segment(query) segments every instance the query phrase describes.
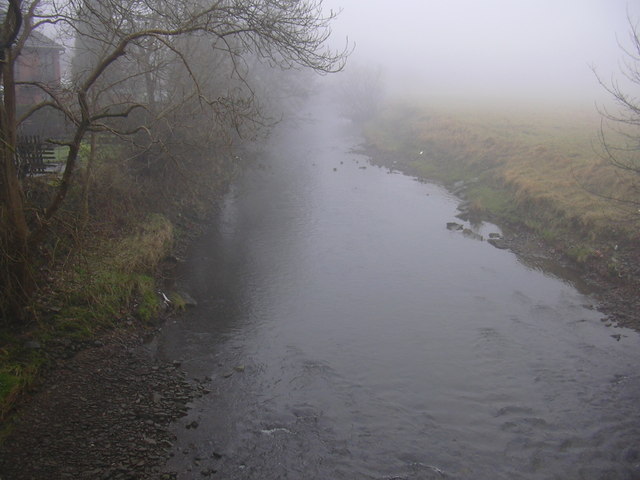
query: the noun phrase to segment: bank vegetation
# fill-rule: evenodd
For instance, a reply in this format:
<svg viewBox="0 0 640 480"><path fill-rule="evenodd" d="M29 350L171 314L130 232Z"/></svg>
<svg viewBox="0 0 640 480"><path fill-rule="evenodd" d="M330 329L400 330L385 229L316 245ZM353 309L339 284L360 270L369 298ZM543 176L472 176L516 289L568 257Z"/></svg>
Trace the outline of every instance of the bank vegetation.
<svg viewBox="0 0 640 480"><path fill-rule="evenodd" d="M130 327L148 322L170 303L180 305L180 299L158 292L157 275L165 261L176 261L172 248L198 228L245 159L241 145L258 140L310 90L313 73L329 73L342 69L347 53L326 48L335 12L323 12L321 0L206 1L108 0L2 0L0 22L0 80L2 84L0 108L0 420L52 359L70 354L105 328ZM48 161L43 163L44 144Z"/></svg>
<svg viewBox="0 0 640 480"><path fill-rule="evenodd" d="M533 231L554 248L565 253L582 266L592 266L612 278L637 280L640 215L638 208L638 179L635 172L621 169L611 162L601 141L601 117L595 109L582 109L563 106L509 107L492 104L460 105L417 101L398 102L387 105L366 127L368 142L378 150L392 155L398 168L423 178L435 180L454 188L465 198L470 215Z"/></svg>

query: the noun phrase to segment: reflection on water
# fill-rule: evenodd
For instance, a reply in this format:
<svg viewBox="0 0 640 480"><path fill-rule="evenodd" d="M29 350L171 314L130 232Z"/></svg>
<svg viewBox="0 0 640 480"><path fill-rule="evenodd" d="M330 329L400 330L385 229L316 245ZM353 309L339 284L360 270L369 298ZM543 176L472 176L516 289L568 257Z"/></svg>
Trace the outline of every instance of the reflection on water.
<svg viewBox="0 0 640 480"><path fill-rule="evenodd" d="M228 479L550 479L630 479L640 477L639 338L634 332L604 327L597 312L584 307L593 302L560 279L519 262L512 253L446 229L457 213L457 200L439 187L368 165L366 157L351 153L359 141L344 124L328 121L330 111L314 110L314 120L283 125L260 154L264 168L250 170L230 193L216 225L193 249L182 283L200 303L183 318L167 326L158 344L162 355L179 360L193 377L211 377L212 393L195 402L189 416L175 428L179 441L169 467L180 472L179 478L200 478L202 474ZM199 428L183 428L195 419Z"/></svg>

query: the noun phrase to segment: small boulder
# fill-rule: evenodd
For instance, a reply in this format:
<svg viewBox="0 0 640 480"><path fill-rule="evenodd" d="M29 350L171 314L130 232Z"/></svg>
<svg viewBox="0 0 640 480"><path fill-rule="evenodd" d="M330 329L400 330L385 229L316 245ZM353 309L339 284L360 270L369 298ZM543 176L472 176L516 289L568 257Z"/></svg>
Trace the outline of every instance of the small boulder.
<svg viewBox="0 0 640 480"><path fill-rule="evenodd" d="M189 294L188 293L183 291L179 291L178 294L181 298L184 303L185 306L190 307L194 307L198 305L197 301Z"/></svg>
<svg viewBox="0 0 640 480"><path fill-rule="evenodd" d="M487 242L499 249L508 249L509 247L507 243L501 238L490 238Z"/></svg>
<svg viewBox="0 0 640 480"><path fill-rule="evenodd" d="M465 228L462 232L465 237L470 238L475 240L484 241L483 236L471 230L472 229Z"/></svg>

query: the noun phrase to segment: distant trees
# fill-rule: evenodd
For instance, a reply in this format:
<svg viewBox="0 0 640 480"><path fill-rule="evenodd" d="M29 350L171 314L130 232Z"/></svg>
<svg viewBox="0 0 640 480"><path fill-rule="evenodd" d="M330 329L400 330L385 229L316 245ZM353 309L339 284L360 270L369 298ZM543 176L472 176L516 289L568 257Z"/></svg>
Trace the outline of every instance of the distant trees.
<svg viewBox="0 0 640 480"><path fill-rule="evenodd" d="M629 29L630 47L621 46L625 56L621 68L622 80L613 78L610 82L606 82L596 73L599 82L613 101L613 107L599 107L602 120L599 135L599 141L602 158L617 170L619 176L624 177L626 188L621 191L607 192L595 191L594 193L617 202L627 212L629 220L640 224L640 96L640 26L629 17Z"/></svg>
<svg viewBox="0 0 640 480"><path fill-rule="evenodd" d="M178 143L197 143L225 132L239 134L244 126L260 121L254 91L250 81L250 65L255 62L283 69L303 68L322 73L338 71L343 67L346 53L330 51L325 47L334 13L323 14L321 0L193 0L170 2L158 0L8 0L0 28L2 104L0 108L0 282L2 315L5 319L21 317L33 289L33 253L48 235L49 226L78 178L79 151L86 140L98 134L107 134L130 139L143 163L176 160L169 147ZM60 112L71 128L66 138L54 139L58 144L68 147L64 171L47 205L35 211L25 205L24 185L16 170L16 135L20 122L45 109ZM60 88L32 81L28 84L47 93L46 100L28 109L19 119L16 115L14 65L27 39L33 32L44 28L74 40L75 53L69 78ZM162 157L156 152L167 150L170 155Z"/></svg>
<svg viewBox="0 0 640 480"><path fill-rule="evenodd" d="M343 114L354 121L361 122L373 117L378 110L383 101L384 87L382 69L379 67L375 67L350 63L349 67L345 69L335 81L338 85L338 90L339 100L343 110Z"/></svg>

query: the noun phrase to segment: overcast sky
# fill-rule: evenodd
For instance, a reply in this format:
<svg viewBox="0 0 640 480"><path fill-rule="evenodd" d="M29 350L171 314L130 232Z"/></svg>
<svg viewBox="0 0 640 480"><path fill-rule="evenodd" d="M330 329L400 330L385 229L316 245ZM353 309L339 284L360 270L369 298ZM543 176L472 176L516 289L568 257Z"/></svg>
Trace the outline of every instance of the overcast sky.
<svg viewBox="0 0 640 480"><path fill-rule="evenodd" d="M343 10L333 26L334 41L343 42L346 36L355 45L354 64L381 65L390 84L398 85L401 80L404 88L417 88L434 93L450 93L471 96L496 95L529 97L567 95L590 98L600 90L589 66L594 65L603 77L610 78L623 55L617 42L628 44L627 10L632 18L640 21L640 0L325 0L324 7Z"/></svg>

